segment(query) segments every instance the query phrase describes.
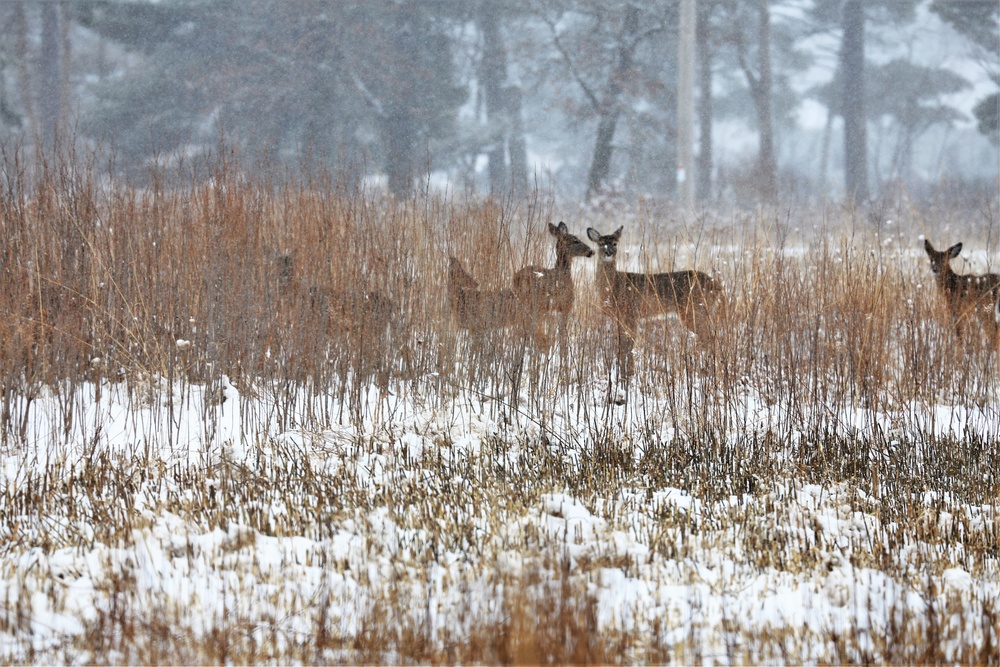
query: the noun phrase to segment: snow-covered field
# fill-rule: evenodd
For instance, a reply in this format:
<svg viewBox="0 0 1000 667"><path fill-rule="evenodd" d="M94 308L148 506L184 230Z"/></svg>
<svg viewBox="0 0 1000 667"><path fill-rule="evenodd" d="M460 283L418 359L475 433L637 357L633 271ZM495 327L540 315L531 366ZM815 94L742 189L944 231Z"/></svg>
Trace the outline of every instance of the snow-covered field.
<svg viewBox="0 0 1000 667"><path fill-rule="evenodd" d="M673 212L585 212L566 221L574 235L626 226L617 262L633 272L695 267L721 280L727 299L710 332L696 339L673 316L643 323L636 332L634 376L624 382L619 332L599 302L594 259L575 259L573 316L528 344L522 331L463 332L449 307L447 258L454 254L485 290L504 289L520 267L553 262L545 208L433 199L408 203L251 183L222 171L217 184L160 192L47 183L18 193L0 221L8 232L0 264L0 663L518 663L995 662L1000 641L1000 363L974 330L960 337L941 306L918 232L932 225L904 200L891 211L781 209L684 219ZM962 273L988 271L992 220L933 210L934 244L968 243Z"/></svg>
<svg viewBox="0 0 1000 667"><path fill-rule="evenodd" d="M234 386L223 376L209 385L174 384L153 377L48 390L20 409L25 432L0 447L0 662L194 662L217 661L339 662L612 660L726 663L888 661L996 662L1000 616L999 497L973 503L924 467L998 448L1000 421L995 394L978 407L898 402L891 409L816 404L805 414L742 384L712 409L729 420L708 438L703 429L649 388L609 389L606 382L586 378L572 400L555 397L535 411L528 386L517 400L497 400L460 388L414 391L395 384L387 395L370 386L361 414L352 419L333 397L273 395L265 386ZM824 447L854 447L868 482L816 472ZM696 476L718 469L719 479L668 478L686 467ZM695 402L713 405L713 389L695 387Z"/></svg>

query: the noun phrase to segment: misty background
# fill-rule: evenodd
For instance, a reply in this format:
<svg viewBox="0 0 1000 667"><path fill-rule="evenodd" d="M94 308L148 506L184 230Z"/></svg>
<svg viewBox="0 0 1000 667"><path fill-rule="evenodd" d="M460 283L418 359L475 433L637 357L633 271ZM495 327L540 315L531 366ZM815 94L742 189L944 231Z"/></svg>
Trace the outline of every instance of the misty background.
<svg viewBox="0 0 1000 667"><path fill-rule="evenodd" d="M8 156L16 150L29 164L54 151L106 156L115 171L139 184L156 168L192 172L225 152L238 155L241 168L270 176L325 173L338 185L380 187L400 198L429 186L454 192L520 198L540 186L567 202L677 200L679 0L465 0L287 1L257 0L7 0L0 5L0 145ZM1000 4L995 0L697 0L694 27L695 164L686 170L699 205L749 205L772 201L868 200L902 192L914 198L938 196L942 189L995 202L999 185Z"/></svg>

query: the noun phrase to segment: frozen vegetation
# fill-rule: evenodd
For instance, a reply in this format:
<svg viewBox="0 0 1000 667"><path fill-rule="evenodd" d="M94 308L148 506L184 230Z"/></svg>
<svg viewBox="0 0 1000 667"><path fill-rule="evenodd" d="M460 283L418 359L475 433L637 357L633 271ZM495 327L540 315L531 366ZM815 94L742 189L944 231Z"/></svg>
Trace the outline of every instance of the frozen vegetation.
<svg viewBox="0 0 1000 667"><path fill-rule="evenodd" d="M7 200L4 272L2 483L0 487L0 660L7 662L719 662L990 662L998 647L998 465L1000 461L997 360L976 328L959 337L944 311L922 248L923 217L903 204L882 221L845 211L705 215L692 222L667 211L582 212L566 219L573 233L625 224L618 267L636 270L694 266L721 281L729 301L711 336L695 337L673 316L645 321L636 331L634 376L622 377L613 324L597 301L595 258L575 262L576 305L562 330L550 321L548 345L523 337L515 327L471 334L456 327L446 296L446 255L458 256L485 289L501 289L524 264L551 265L552 243L536 210L432 199L396 204L363 194L333 195L304 188L275 192L224 175L218 184L170 193L62 185ZM964 212L936 212L935 243L967 242L957 270L981 273L990 262L984 222L969 222Z"/></svg>

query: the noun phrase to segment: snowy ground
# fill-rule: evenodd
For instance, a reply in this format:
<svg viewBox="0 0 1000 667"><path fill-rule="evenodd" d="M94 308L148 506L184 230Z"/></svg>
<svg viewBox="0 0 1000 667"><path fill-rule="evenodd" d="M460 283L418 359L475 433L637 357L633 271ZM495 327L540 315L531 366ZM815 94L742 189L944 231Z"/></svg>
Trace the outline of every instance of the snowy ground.
<svg viewBox="0 0 1000 667"><path fill-rule="evenodd" d="M330 398L279 400L260 387L237 389L223 377L215 386L168 386L159 380L84 386L39 397L27 408L23 441L10 436L2 448L0 523L0 661L9 662L272 660L388 662L413 659L406 646L421 645L422 655L446 659L492 628L512 629L523 612L542 625L570 612L587 618L589 631L605 639L604 657L677 662L995 660L1000 602L997 499L977 505L928 485L922 493L893 498L891 466L900 461L920 467L926 444L941 439L998 446L1000 419L993 400L979 408L911 404L882 413L852 406L826 406L825 426L845 441L883 444L862 450L886 483L863 488L847 480L813 484L796 474L797 440L794 434L768 446L767 433L795 431L795 418L749 387L725 408L736 413L720 455L741 455L740 448L763 447L775 474L738 493L694 495L648 475L657 444L678 441L686 425L660 419L655 397L615 405L595 381L587 421L556 400L545 418L464 392L420 397L398 389L383 399L372 386L362 421L315 416L342 414ZM616 434L611 451L603 450L597 423ZM906 507L885 521L886 508Z"/></svg>

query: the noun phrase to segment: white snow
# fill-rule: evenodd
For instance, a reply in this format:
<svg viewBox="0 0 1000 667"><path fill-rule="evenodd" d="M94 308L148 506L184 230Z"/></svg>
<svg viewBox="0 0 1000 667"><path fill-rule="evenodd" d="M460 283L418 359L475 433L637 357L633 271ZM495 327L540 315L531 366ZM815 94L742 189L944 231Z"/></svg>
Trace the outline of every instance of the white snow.
<svg viewBox="0 0 1000 667"><path fill-rule="evenodd" d="M225 377L216 386L169 386L160 378L78 387L72 403L78 422L64 430L67 403L50 391L30 407L24 442L2 447L3 511L23 514L0 538L0 656L13 662L60 655L82 637L126 598L133 611L165 620L175 634L203 638L229 619L239 619L266 641L307 642L321 621L334 636L354 637L388 591L410 617L400 619L440 642L502 617L504 588L537 575L554 582L565 576L588 595L600 629L637 636L637 660L644 642L673 647L678 662L782 658L772 647L756 647L747 637L781 636L789 659L811 661L878 659L889 632L926 632L928 603L936 609L945 655L959 659L985 640L982 611L1000 604L1000 569L995 558L974 562L964 556L963 540L896 543L897 530L879 521L879 501L844 483L815 486L791 478L770 480L767 492L707 502L675 488L644 488L624 479L618 492L589 503L562 488L522 502L512 489L507 502L485 507L477 497L476 466L502 466L515 487L525 447L540 431L522 409L498 413L481 396L381 398L374 386L364 422L280 431L272 417L279 402L262 390L243 397ZM1000 439L1000 421L993 401L984 407L908 404L892 413L841 405L829 427L835 432L860 439L878 432ZM66 486L60 497L93 493L75 488L89 462L104 456L123 480L105 485L101 493L115 494L114 516L69 516L66 507L86 508L82 500L40 507L14 506L11 500L42 480ZM995 539L997 507L965 505L929 489L922 501L928 525L972 539ZM736 403L744 435L791 423L791 417L747 387ZM572 464L593 444L590 433L557 410L548 429L566 439L549 447ZM332 482L339 479L358 496L326 509L312 487L297 487L305 465ZM237 469L263 484L288 485L289 494L268 493L237 509L248 489L234 488ZM612 408L623 436L645 424L636 402ZM439 535L413 519L427 503L438 503ZM209 521L213 503L242 520ZM846 633L859 638L844 650L829 639ZM502 457L492 447L498 434L510 447ZM595 388L594 405L608 399ZM770 547L752 543L769 534ZM405 488L429 491L407 497ZM935 572L927 563L948 564Z"/></svg>

